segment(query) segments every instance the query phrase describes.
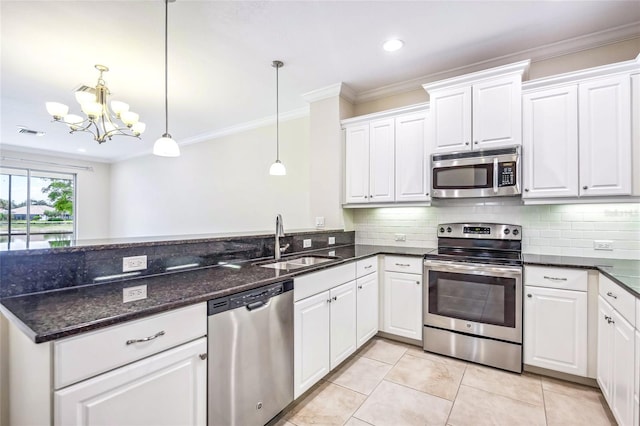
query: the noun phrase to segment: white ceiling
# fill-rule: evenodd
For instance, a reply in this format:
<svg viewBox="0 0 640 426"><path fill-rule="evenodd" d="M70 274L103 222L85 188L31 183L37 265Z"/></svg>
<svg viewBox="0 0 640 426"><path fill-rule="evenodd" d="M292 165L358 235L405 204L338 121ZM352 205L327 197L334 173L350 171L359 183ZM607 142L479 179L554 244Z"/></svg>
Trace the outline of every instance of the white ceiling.
<svg viewBox="0 0 640 426"><path fill-rule="evenodd" d="M284 113L308 107L301 95L342 81L360 94L396 83L545 45L627 25L640 35L640 1L283 1L201 1L179 0L169 6L169 131L180 144L244 123L275 115L275 71L270 62L277 58L286 64L280 71L280 112ZM1 123L0 142L5 149L37 149L112 161L150 152L154 141L164 132L163 89L164 0L132 1L2 1L0 5L1 21L0 105ZM111 67L105 78L114 98L128 102L148 126L142 140L119 137L99 146L88 134L69 135L62 124L51 123L43 102L55 100L71 105L71 112L80 113L72 91L82 83L94 87L97 75L95 63ZM406 42L404 49L390 54L381 49L382 41L397 36ZM43 138L17 134L17 125L47 132Z"/></svg>

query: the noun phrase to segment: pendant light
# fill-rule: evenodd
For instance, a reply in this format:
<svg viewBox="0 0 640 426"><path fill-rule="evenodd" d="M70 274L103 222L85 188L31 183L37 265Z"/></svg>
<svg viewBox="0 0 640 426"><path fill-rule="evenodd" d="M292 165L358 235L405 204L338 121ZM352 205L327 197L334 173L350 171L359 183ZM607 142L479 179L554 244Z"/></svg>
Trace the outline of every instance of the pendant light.
<svg viewBox="0 0 640 426"><path fill-rule="evenodd" d="M276 137L277 155L276 160L271 166L269 171L269 175L280 176L286 175L286 169L283 163L279 159L279 97L278 74L278 70L284 65L282 61L274 60L271 65L276 69Z"/></svg>
<svg viewBox="0 0 640 426"><path fill-rule="evenodd" d="M176 0L165 0L165 77L165 133L158 139L156 141L153 148L153 154L155 155L167 157L176 157L180 156L180 150L178 144L172 138L168 131L168 3Z"/></svg>

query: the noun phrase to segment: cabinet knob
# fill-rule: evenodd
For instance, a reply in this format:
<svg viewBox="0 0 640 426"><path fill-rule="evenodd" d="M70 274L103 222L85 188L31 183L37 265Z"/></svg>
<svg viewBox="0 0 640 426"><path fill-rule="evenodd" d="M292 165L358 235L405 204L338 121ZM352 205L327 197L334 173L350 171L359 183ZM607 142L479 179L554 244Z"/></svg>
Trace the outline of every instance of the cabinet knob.
<svg viewBox="0 0 640 426"><path fill-rule="evenodd" d="M476 141L473 143L477 145L478 143L478 141Z"/></svg>
<svg viewBox="0 0 640 426"><path fill-rule="evenodd" d="M331 299L327 299L327 303L331 303Z"/></svg>
<svg viewBox="0 0 640 426"><path fill-rule="evenodd" d="M366 199L369 197L366 195L363 197Z"/></svg>
<svg viewBox="0 0 640 426"><path fill-rule="evenodd" d="M469 146L467 145L471 144L469 142L465 142L465 145Z"/></svg>
<svg viewBox="0 0 640 426"><path fill-rule="evenodd" d="M529 192L529 189L527 188L525 188L525 192Z"/></svg>
<svg viewBox="0 0 640 426"><path fill-rule="evenodd" d="M532 294L527 294L528 299L529 298L532 298Z"/></svg>
<svg viewBox="0 0 640 426"><path fill-rule="evenodd" d="M202 360L206 360L207 358L207 353L202 353L204 354L199 354L199 358Z"/></svg>
<svg viewBox="0 0 640 426"><path fill-rule="evenodd" d="M358 289L362 289L363 287L364 286L360 285L359 284Z"/></svg>
<svg viewBox="0 0 640 426"><path fill-rule="evenodd" d="M373 194L372 196L371 194L369 198L374 198Z"/></svg>
<svg viewBox="0 0 640 426"><path fill-rule="evenodd" d="M420 282L421 281L416 281L416 285L417 283L419 286Z"/></svg>
<svg viewBox="0 0 640 426"><path fill-rule="evenodd" d="M430 196L429 195L428 191L427 193L425 193L426 196Z"/></svg>
<svg viewBox="0 0 640 426"><path fill-rule="evenodd" d="M588 188L588 186L583 186L582 188L583 190L587 190Z"/></svg>
<svg viewBox="0 0 640 426"><path fill-rule="evenodd" d="M335 296L331 299L334 301L337 301L337 296Z"/></svg>

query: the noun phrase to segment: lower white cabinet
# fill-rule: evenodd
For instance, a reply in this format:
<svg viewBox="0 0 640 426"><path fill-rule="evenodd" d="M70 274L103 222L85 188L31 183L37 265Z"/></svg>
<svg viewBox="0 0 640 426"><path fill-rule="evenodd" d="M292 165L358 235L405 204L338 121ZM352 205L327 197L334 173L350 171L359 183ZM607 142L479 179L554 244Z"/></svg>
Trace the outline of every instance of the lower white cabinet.
<svg viewBox="0 0 640 426"><path fill-rule="evenodd" d="M295 302L294 307L294 398L298 397L356 350L356 282L354 280L318 294Z"/></svg>
<svg viewBox="0 0 640 426"><path fill-rule="evenodd" d="M207 353L206 337L161 353L54 392L54 425L168 425L206 425L207 360L199 355Z"/></svg>
<svg viewBox="0 0 640 426"><path fill-rule="evenodd" d="M635 396L634 401L635 420L634 424L640 425L640 323L637 322L636 325L637 328L635 334L635 377L634 381L635 385ZM636 309L640 309L640 298L637 304L638 308Z"/></svg>
<svg viewBox="0 0 640 426"><path fill-rule="evenodd" d="M575 375L587 377L587 292L556 289L531 286L525 286L524 319L524 364L536 366Z"/></svg>
<svg viewBox="0 0 640 426"><path fill-rule="evenodd" d="M410 273L394 272L385 271L384 280L384 310L383 331L399 336L417 340L422 340L423 319L422 316L422 275Z"/></svg>
<svg viewBox="0 0 640 426"><path fill-rule="evenodd" d="M350 355L355 352L357 346L356 331L356 282L352 281L330 290L330 369L334 369L337 366Z"/></svg>
<svg viewBox="0 0 640 426"><path fill-rule="evenodd" d="M379 294L378 273L374 272L356 280L357 306L357 347L360 347L377 334L379 321L378 314Z"/></svg>
<svg viewBox="0 0 640 426"><path fill-rule="evenodd" d="M618 424L622 426L633 425L635 413L634 392L636 387L634 383L635 373L635 327L628 321L601 296L599 296L598 321L598 350L597 381L605 397Z"/></svg>

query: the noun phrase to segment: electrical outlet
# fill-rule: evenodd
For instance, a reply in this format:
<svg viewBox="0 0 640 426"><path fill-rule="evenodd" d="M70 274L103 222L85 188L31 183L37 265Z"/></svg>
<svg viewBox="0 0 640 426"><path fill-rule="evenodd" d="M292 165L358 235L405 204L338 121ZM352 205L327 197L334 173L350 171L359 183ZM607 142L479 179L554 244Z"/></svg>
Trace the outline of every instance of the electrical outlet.
<svg viewBox="0 0 640 426"><path fill-rule="evenodd" d="M303 242L303 248L311 248L312 246L312 240L310 239L304 239Z"/></svg>
<svg viewBox="0 0 640 426"><path fill-rule="evenodd" d="M325 225L325 218L323 217L316 217L316 227L319 228L323 228Z"/></svg>
<svg viewBox="0 0 640 426"><path fill-rule="evenodd" d="M395 241L406 241L406 234L395 234Z"/></svg>
<svg viewBox="0 0 640 426"><path fill-rule="evenodd" d="M147 285L142 285L133 287L123 288L123 303L131 302L133 301L145 299L147 298Z"/></svg>
<svg viewBox="0 0 640 426"><path fill-rule="evenodd" d="M593 244L594 250L599 250L610 251L614 250L613 244L614 242L610 240L594 240Z"/></svg>
<svg viewBox="0 0 640 426"><path fill-rule="evenodd" d="M336 252L332 250L333 251L329 251L328 254L328 256L335 256L336 254Z"/></svg>
<svg viewBox="0 0 640 426"><path fill-rule="evenodd" d="M123 257L123 261L122 272L137 271L147 269L147 255L142 255L140 256Z"/></svg>
<svg viewBox="0 0 640 426"><path fill-rule="evenodd" d="M334 245L335 243L335 237L328 237L328 245Z"/></svg>

